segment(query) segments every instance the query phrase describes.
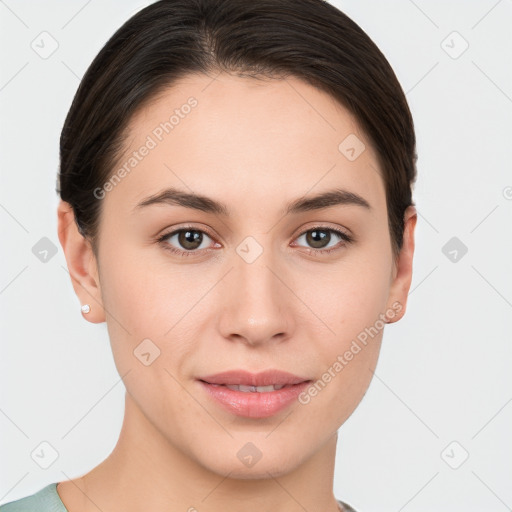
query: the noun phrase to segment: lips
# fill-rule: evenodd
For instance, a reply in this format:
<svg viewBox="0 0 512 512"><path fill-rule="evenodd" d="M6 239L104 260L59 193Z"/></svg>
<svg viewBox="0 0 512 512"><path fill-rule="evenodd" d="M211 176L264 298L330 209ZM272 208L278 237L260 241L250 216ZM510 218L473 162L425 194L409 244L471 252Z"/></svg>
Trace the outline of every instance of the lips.
<svg viewBox="0 0 512 512"><path fill-rule="evenodd" d="M230 389L235 391L248 392L270 392L282 389L286 385L279 385L257 386L235 385L226 385L212 384L218 386L224 386Z"/></svg>
<svg viewBox="0 0 512 512"><path fill-rule="evenodd" d="M292 374L287 372L274 369L270 369L259 373L253 373L243 370L233 370L203 377L199 379L207 383L212 384L228 386L242 386L241 391L260 391L256 388L262 388L274 385L276 389L280 389L279 387L289 386L302 383L310 380L310 379ZM269 389L260 392L272 391ZM257 389L246 389L248 387Z"/></svg>
<svg viewBox="0 0 512 512"><path fill-rule="evenodd" d="M201 387L212 400L226 411L234 415L257 419L268 418L286 409L298 400L298 396L308 387L311 380L287 372L276 370L269 370L260 373L254 374L241 370L235 370L203 377L197 380Z"/></svg>

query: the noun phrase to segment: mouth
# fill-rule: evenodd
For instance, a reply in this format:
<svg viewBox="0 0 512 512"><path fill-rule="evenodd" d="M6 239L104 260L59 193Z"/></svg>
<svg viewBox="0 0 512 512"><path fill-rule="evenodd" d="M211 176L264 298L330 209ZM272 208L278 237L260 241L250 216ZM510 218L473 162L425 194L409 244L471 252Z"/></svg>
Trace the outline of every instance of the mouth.
<svg viewBox="0 0 512 512"><path fill-rule="evenodd" d="M243 370L234 370L196 379L209 398L213 399L213 403L232 414L249 418L268 418L282 411L298 401L298 397L311 383L312 379L301 377L287 372L276 370L269 370L257 374L253 374Z"/></svg>
<svg viewBox="0 0 512 512"><path fill-rule="evenodd" d="M260 386L243 385L239 385L215 384L202 380L204 382L213 386L220 387L224 387L234 391L239 391L247 393L266 393L280 390L284 388L289 388L298 384L288 384ZM309 382L308 380L303 382Z"/></svg>
<svg viewBox="0 0 512 512"><path fill-rule="evenodd" d="M231 370L202 377L199 379L209 384L215 385L234 386L242 387L241 391L252 392L258 391L263 392L281 389L282 387L289 386L311 380L285 371L274 369L270 369L257 373L253 373L240 369L238 370ZM273 389L268 388L273 385Z"/></svg>

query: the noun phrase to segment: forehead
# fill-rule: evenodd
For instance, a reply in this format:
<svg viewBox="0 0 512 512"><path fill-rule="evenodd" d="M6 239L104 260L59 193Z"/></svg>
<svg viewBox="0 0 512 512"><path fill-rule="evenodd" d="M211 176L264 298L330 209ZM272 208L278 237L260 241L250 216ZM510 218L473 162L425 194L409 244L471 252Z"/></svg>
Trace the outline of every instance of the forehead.
<svg viewBox="0 0 512 512"><path fill-rule="evenodd" d="M278 197L290 199L334 186L341 186L364 196L377 209L384 207L385 197L384 186L375 152L353 116L328 94L295 77L283 79L264 79L244 78L222 73L218 75L187 75L154 97L130 119L124 154L118 159L116 170L124 166L129 175L111 196L120 195L120 189L125 190L123 196L132 206L139 199L168 185L180 186L205 195L214 195L233 202L242 194L253 199Z"/></svg>

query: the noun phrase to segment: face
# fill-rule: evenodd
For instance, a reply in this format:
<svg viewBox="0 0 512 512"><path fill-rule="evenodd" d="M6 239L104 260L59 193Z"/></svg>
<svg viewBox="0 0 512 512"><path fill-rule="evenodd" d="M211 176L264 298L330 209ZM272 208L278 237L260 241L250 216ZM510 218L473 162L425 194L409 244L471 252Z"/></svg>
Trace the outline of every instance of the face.
<svg viewBox="0 0 512 512"><path fill-rule="evenodd" d="M378 358L385 317L394 322L404 313L410 278L411 243L408 237L401 267L393 260L384 186L376 154L351 115L328 95L297 79L260 81L221 74L217 77L189 76L158 96L131 120L125 151L114 171L117 176L96 193L102 205L98 252L97 302L104 307L94 321L106 320L116 365L132 401L161 436L203 467L220 474L248 478L288 472L319 450L356 408L367 389ZM250 374L231 376L247 384L288 383L280 390L242 391L214 385L212 375L232 370L259 374L267 370L287 372L303 384L293 384L288 376L269 373L268 380L252 381ZM262 454L257 464L241 464L241 459ZM168 188L175 192L157 199ZM317 197L332 192L321 201Z"/></svg>

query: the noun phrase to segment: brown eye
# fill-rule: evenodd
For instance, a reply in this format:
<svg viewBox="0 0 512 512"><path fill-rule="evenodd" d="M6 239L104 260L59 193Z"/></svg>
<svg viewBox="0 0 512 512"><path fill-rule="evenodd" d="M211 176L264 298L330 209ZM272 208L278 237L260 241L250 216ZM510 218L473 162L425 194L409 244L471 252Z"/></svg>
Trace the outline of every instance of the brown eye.
<svg viewBox="0 0 512 512"><path fill-rule="evenodd" d="M182 228L165 234L158 239L158 242L164 245L164 248L178 254L187 255L203 252L200 250L209 248L208 239L212 238L202 230L189 228Z"/></svg>
<svg viewBox="0 0 512 512"><path fill-rule="evenodd" d="M202 244L203 236L202 232L195 230L181 230L177 233L178 235L177 240L181 247L187 250L195 250Z"/></svg>
<svg viewBox="0 0 512 512"><path fill-rule="evenodd" d="M306 240L309 245L314 248L318 249L323 248L328 244L331 239L331 236L329 230L321 230L316 229L306 232Z"/></svg>
<svg viewBox="0 0 512 512"><path fill-rule="evenodd" d="M301 234L297 239L298 240L304 237L306 245L304 247L314 254L328 254L342 248L353 241L352 237L340 230L326 227L315 227Z"/></svg>

